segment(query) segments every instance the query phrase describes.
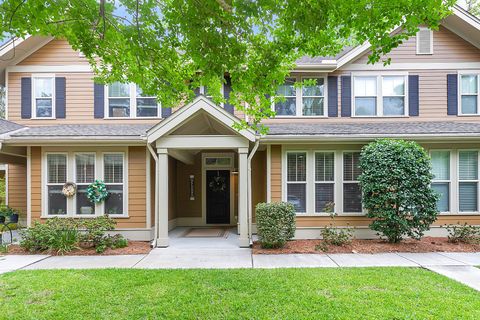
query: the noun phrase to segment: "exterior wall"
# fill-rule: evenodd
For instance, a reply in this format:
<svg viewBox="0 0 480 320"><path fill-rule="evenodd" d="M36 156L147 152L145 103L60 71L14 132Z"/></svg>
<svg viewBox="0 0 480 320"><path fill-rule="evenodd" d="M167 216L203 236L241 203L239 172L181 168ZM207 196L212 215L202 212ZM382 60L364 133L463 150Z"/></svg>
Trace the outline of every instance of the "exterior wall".
<svg viewBox="0 0 480 320"><path fill-rule="evenodd" d="M20 218L22 221L26 221L27 215L27 170L25 165L20 165L10 164L6 167L8 172L7 175L8 179L7 183L8 203L9 206L20 211Z"/></svg>
<svg viewBox="0 0 480 320"><path fill-rule="evenodd" d="M86 58L80 56L79 52L73 50L67 41L62 39L54 39L48 43L17 64L20 65L88 65L88 62Z"/></svg>
<svg viewBox="0 0 480 320"><path fill-rule="evenodd" d="M202 167L201 163L203 154L199 153L195 157L195 161L193 165L188 165L179 161L176 164L177 172L176 183L177 181L177 186L175 194L176 198L177 217L186 218L202 218ZM195 199L190 201L189 194L190 187L189 184L189 175L194 175L194 187Z"/></svg>
<svg viewBox="0 0 480 320"><path fill-rule="evenodd" d="M282 149L281 145L271 145L271 174L270 178L271 184L271 202L277 202L282 201L282 163L281 159L282 155Z"/></svg>
<svg viewBox="0 0 480 320"><path fill-rule="evenodd" d="M128 196L128 217L124 218L115 218L118 229L142 229L146 228L146 173L146 151L145 147L135 147L128 147ZM31 147L31 213L32 221L44 220L46 218L41 218L42 206L42 147ZM94 147L92 150L98 149Z"/></svg>
<svg viewBox="0 0 480 320"><path fill-rule="evenodd" d="M174 220L177 216L176 208L177 206L177 200L176 202L177 195L176 191L177 179L177 168L176 164L178 161L171 157L169 157L168 169L169 173L168 181L169 183L169 191L168 189L169 195L168 204L169 208L169 212L168 214L169 220Z"/></svg>
<svg viewBox="0 0 480 320"><path fill-rule="evenodd" d="M258 203L262 202L266 202L266 166L266 151L257 151L252 160L252 170L251 174L252 178L252 211L253 221L255 221L255 208Z"/></svg>

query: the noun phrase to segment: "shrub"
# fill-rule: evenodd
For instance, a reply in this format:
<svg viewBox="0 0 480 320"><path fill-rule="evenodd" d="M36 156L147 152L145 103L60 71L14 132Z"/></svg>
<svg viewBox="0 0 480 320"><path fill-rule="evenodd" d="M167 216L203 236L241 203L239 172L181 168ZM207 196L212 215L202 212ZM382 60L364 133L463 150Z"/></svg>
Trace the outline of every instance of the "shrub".
<svg viewBox="0 0 480 320"><path fill-rule="evenodd" d="M335 218L337 215L334 211L335 204L332 202L328 202L325 206L325 212L328 213L331 219L331 223L323 229L321 231L322 238L323 240L322 244L316 247L317 250L328 251L328 245L342 246L347 244L351 242L353 235L354 229L348 226L345 228L338 228L336 225Z"/></svg>
<svg viewBox="0 0 480 320"><path fill-rule="evenodd" d="M466 223L462 225L458 224L459 225L450 225L446 226L448 233L448 241L452 243L464 243L475 244L480 243L480 226L472 226Z"/></svg>
<svg viewBox="0 0 480 320"><path fill-rule="evenodd" d="M287 241L293 239L295 232L295 210L292 204L284 202L279 202L277 203L259 203L256 207L256 213L257 231L260 243L265 248L276 248L283 247Z"/></svg>
<svg viewBox="0 0 480 320"><path fill-rule="evenodd" d="M395 243L400 241L406 236L418 239L422 237L424 232L429 230L431 224L436 220L438 212L436 206L438 196L431 188L430 184L433 177L430 158L424 149L415 142L409 141L386 139L380 139L363 147L360 161L362 171L359 180L362 191L362 201L368 217L374 219L370 226L374 230L379 232L391 242Z"/></svg>

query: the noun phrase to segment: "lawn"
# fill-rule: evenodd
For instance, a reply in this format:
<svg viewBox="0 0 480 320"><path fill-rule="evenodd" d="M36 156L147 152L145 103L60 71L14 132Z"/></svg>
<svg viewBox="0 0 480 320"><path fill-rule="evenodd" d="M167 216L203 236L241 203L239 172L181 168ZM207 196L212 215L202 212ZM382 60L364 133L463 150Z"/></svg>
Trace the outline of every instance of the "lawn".
<svg viewBox="0 0 480 320"><path fill-rule="evenodd" d="M116 269L100 270L18 271L0 276L0 306L3 319L274 319L480 319L480 293L446 278L423 269L413 268L341 268L337 269L288 269L266 270L259 269L231 270L120 270Z"/></svg>

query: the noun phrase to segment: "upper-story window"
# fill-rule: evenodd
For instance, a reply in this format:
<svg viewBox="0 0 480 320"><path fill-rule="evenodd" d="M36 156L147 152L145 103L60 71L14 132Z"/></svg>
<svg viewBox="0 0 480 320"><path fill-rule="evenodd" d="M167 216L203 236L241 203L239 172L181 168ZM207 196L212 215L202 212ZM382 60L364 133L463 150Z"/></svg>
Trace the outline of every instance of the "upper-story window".
<svg viewBox="0 0 480 320"><path fill-rule="evenodd" d="M404 75L362 75L353 77L353 91L354 95L353 100L354 112L354 116L365 116L369 117L382 116L407 116L406 102L407 92L407 77Z"/></svg>
<svg viewBox="0 0 480 320"><path fill-rule="evenodd" d="M305 77L303 78L297 77L295 78L287 78L284 83L277 90L277 95L284 97L284 101L279 101L274 103L274 109L278 117L279 116L305 116L309 117L326 116L326 81L325 77ZM294 82L307 80L308 85L296 86Z"/></svg>
<svg viewBox="0 0 480 320"><path fill-rule="evenodd" d="M33 112L32 112L35 118L55 118L54 109L54 90L55 76L41 76L32 76L33 97L32 102Z"/></svg>
<svg viewBox="0 0 480 320"><path fill-rule="evenodd" d="M478 96L479 88L478 74L461 74L460 77L460 103L461 105L460 110L460 114L465 115L475 115L479 114L478 104L479 94Z"/></svg>
<svg viewBox="0 0 480 320"><path fill-rule="evenodd" d="M139 87L134 84L127 84L116 82L107 86L106 113L109 118L126 118L130 117L135 118L152 118L160 116L160 107L157 101L156 97L144 95Z"/></svg>

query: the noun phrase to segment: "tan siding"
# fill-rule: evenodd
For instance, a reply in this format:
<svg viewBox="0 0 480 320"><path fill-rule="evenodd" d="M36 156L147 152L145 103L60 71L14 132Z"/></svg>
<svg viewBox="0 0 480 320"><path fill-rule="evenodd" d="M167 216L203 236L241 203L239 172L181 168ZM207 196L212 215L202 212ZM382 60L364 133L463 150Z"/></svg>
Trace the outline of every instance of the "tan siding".
<svg viewBox="0 0 480 320"><path fill-rule="evenodd" d="M168 216L169 220L175 219L177 216L176 208L177 206L176 199L177 195L176 191L177 179L176 180L177 174L177 168L176 164L177 162L174 158L170 157L169 156L168 167L168 204L169 209Z"/></svg>
<svg viewBox="0 0 480 320"><path fill-rule="evenodd" d="M26 221L27 211L27 174L25 165L8 164L8 205L20 211L20 216L22 220Z"/></svg>
<svg viewBox="0 0 480 320"><path fill-rule="evenodd" d="M281 169L282 164L281 145L272 145L271 148L271 202L277 202L282 201L282 178L281 180L282 172L282 167Z"/></svg>
<svg viewBox="0 0 480 320"><path fill-rule="evenodd" d="M392 63L401 63L424 62L434 63L435 62L478 62L480 59L480 53L478 49L472 45L444 27L440 27L438 31L433 32L433 55L416 55L416 37L410 38L401 45L393 50L386 56L392 59ZM368 59L368 53L359 58L353 63L367 63Z"/></svg>
<svg viewBox="0 0 480 320"><path fill-rule="evenodd" d="M177 217L202 217L202 168L201 164L202 158L202 153L198 153L195 158L195 163L192 165L187 165L177 160L176 166L177 170L176 200ZM195 200L190 200L189 195L189 176L194 174L194 184Z"/></svg>
<svg viewBox="0 0 480 320"><path fill-rule="evenodd" d="M41 147L31 147L31 215L32 221L40 219L41 213L41 192L42 188L41 183L42 168L41 163Z"/></svg>
<svg viewBox="0 0 480 320"><path fill-rule="evenodd" d="M78 51L73 50L69 43L65 40L58 39L54 39L19 63L19 65L88 65L88 61L84 57L80 57Z"/></svg>
<svg viewBox="0 0 480 320"><path fill-rule="evenodd" d="M149 151L148 154L149 158L150 156L150 169L149 167L150 173L150 205L151 225L154 226L156 222L155 219L155 197L157 190L155 189L156 185L155 182L156 178L156 164L155 160L151 155Z"/></svg>
<svg viewBox="0 0 480 320"><path fill-rule="evenodd" d="M252 207L253 221L255 221L255 208L258 203L267 201L266 200L266 151L257 151L255 155L252 160L252 184Z"/></svg>

